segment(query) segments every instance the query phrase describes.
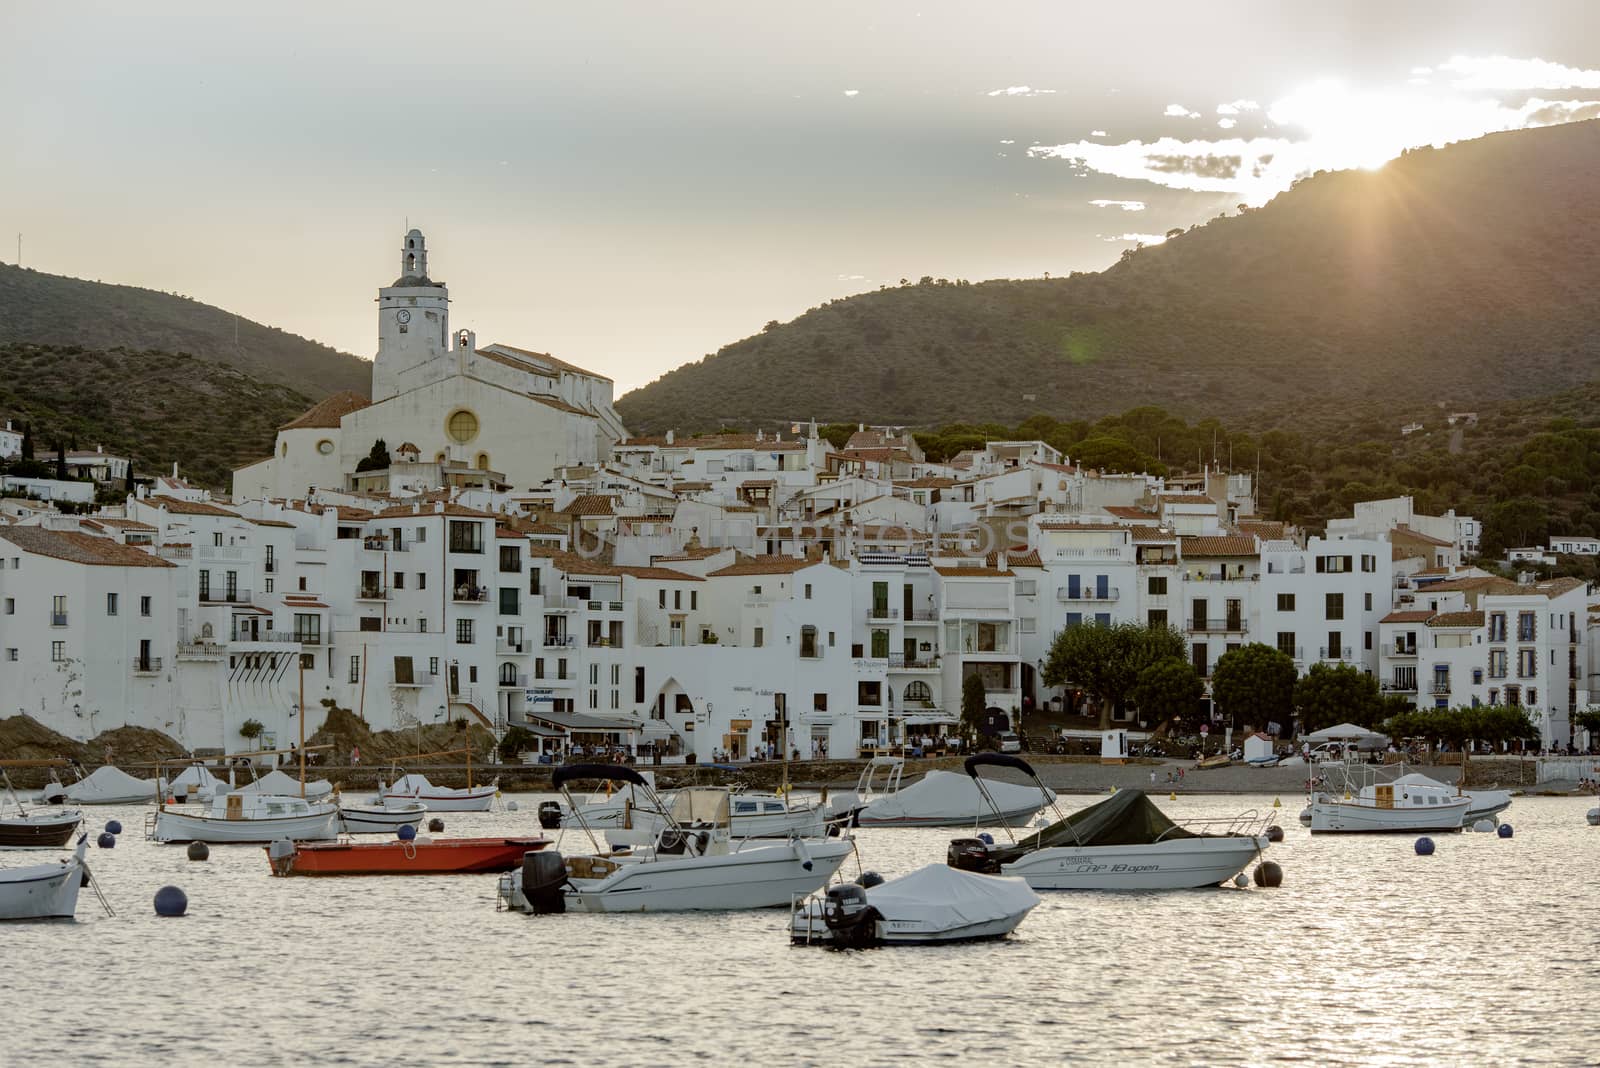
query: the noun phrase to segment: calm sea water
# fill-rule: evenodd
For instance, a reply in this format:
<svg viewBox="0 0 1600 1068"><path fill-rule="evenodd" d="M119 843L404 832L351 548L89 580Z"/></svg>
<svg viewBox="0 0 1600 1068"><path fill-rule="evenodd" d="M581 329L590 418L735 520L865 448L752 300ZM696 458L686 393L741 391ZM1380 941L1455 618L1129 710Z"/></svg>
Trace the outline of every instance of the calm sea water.
<svg viewBox="0 0 1600 1068"><path fill-rule="evenodd" d="M1592 800L1522 798L1505 814L1517 835L1440 835L1434 857L1415 857L1410 837L1312 838L1295 820L1301 800L1284 797L1285 842L1269 853L1286 871L1282 888L1126 894L1049 893L1012 939L998 943L843 952L788 946L782 912L537 917L495 912L495 876L323 880L271 878L260 847L214 847L210 862L189 863L183 847L143 842L141 808L90 809L94 831L115 816L126 830L114 851L91 850L92 865L119 915L105 919L86 890L75 923L0 926L7 1006L0 1029L0 1065L334 1065L717 1064L878 1065L908 1063L1539 1065L1600 1064L1600 830L1583 822ZM858 831L865 866L891 876L943 859L947 830ZM444 815L448 834L536 833L536 797L520 796L518 812ZM1270 805L1272 798L1194 797L1160 802L1175 816L1215 815ZM191 912L181 921L155 918L151 898L167 882L188 892ZM42 854L10 853L0 864L35 863Z"/></svg>

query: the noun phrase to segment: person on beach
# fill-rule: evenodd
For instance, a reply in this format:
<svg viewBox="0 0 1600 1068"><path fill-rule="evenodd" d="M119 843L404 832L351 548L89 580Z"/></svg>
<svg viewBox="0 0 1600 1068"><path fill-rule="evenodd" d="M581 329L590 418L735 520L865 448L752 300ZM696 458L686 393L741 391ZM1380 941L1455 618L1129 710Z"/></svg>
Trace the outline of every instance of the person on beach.
<svg viewBox="0 0 1600 1068"><path fill-rule="evenodd" d="M350 761L352 767L359 766L360 762L360 752L358 746L353 746L351 752Z"/></svg>

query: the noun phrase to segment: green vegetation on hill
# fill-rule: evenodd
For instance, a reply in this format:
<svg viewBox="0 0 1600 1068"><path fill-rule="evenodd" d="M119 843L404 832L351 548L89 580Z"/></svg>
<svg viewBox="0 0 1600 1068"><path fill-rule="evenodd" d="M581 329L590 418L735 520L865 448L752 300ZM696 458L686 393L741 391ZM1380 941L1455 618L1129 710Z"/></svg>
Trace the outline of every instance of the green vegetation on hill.
<svg viewBox="0 0 1600 1068"><path fill-rule="evenodd" d="M283 385L316 399L339 390L370 391L371 364L329 347L182 296L129 286L108 284L48 274L10 265L0 265L0 341L82 346L101 350L119 348L191 354L201 359L237 369L262 382Z"/></svg>
<svg viewBox="0 0 1600 1068"><path fill-rule="evenodd" d="M1362 408L1438 402L1467 407L1569 387L1592 378L1600 345L1600 200L1592 195L1592 176L1600 166L1600 122L1513 132L1407 154L1379 171L1321 172L1264 206L1179 233L1162 245L1132 250L1107 271L1055 279L974 283L931 279L832 302L671 372L620 399L617 407L634 433L711 429L724 422L777 427L803 419L930 425L959 419L1013 421L1041 409L1062 420L1098 418L1137 400L1192 417L1219 413L1258 429L1336 424Z"/></svg>
<svg viewBox="0 0 1600 1068"><path fill-rule="evenodd" d="M232 468L261 457L280 426L311 406L313 400L282 385L259 381L235 369L189 355L147 350L93 350L75 346L0 343L0 411L30 428L37 462L51 464L57 441L88 450L102 444L108 452L132 456L139 476L168 473L173 460L193 482L215 488L226 487Z"/></svg>

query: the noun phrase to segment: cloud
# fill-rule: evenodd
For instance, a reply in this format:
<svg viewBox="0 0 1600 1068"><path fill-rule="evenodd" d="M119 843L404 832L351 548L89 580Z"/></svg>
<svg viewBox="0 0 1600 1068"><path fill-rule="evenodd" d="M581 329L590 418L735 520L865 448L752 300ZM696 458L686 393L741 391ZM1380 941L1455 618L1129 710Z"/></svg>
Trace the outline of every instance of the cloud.
<svg viewBox="0 0 1600 1068"><path fill-rule="evenodd" d="M1163 113L1165 117L1199 118L1201 113L1190 110L1181 104L1168 104Z"/></svg>
<svg viewBox="0 0 1600 1068"><path fill-rule="evenodd" d="M842 92L847 97L854 97L859 95L860 91L857 89L847 89Z"/></svg>
<svg viewBox="0 0 1600 1068"><path fill-rule="evenodd" d="M1235 101L1218 104L1215 110L1216 115L1229 116L1237 115L1244 111L1259 110L1260 106L1256 101L1245 99L1240 99Z"/></svg>
<svg viewBox="0 0 1600 1068"><path fill-rule="evenodd" d="M1457 55L1440 65L1438 69L1460 76L1451 84L1459 90L1523 90L1600 89L1600 70L1579 69L1537 58L1517 58L1504 56L1472 57ZM1420 68L1412 73L1422 73Z"/></svg>
<svg viewBox="0 0 1600 1068"><path fill-rule="evenodd" d="M998 143L1005 145L1011 145L1015 143L1014 139L1003 139Z"/></svg>
<svg viewBox="0 0 1600 1068"><path fill-rule="evenodd" d="M1107 132L1104 130L1097 130L1099 129L1090 131L1090 136L1097 137L1103 137L1107 136Z"/></svg>
<svg viewBox="0 0 1600 1068"><path fill-rule="evenodd" d="M1056 90L1040 88L1036 89L1025 85L1023 86L1013 86L991 90L984 94L990 97L1013 97L1017 96L1028 97L1056 94Z"/></svg>
<svg viewBox="0 0 1600 1068"><path fill-rule="evenodd" d="M1170 188L1238 195L1243 202L1260 205L1291 186L1295 180L1321 170L1380 167L1407 149L1427 145L1439 146L1499 131L1552 125L1600 116L1600 101L1528 99L1514 105L1439 88L1422 90L1402 86L1386 89L1355 90L1333 80L1311 84L1270 103L1264 114L1275 127L1273 136L1242 137L1235 134L1210 139L1165 137L1148 142L1133 140L1117 143L1083 140L1057 145L1037 145L1030 149L1032 157L1060 159L1074 164L1079 174L1097 174L1147 182Z"/></svg>
<svg viewBox="0 0 1600 1068"><path fill-rule="evenodd" d="M1126 211L1136 212L1146 210L1146 202L1135 200L1094 199L1089 201L1091 205L1099 207L1116 207Z"/></svg>
<svg viewBox="0 0 1600 1068"><path fill-rule="evenodd" d="M1236 119L1224 117L1217 120L1217 126L1225 130L1234 128L1237 124Z"/></svg>

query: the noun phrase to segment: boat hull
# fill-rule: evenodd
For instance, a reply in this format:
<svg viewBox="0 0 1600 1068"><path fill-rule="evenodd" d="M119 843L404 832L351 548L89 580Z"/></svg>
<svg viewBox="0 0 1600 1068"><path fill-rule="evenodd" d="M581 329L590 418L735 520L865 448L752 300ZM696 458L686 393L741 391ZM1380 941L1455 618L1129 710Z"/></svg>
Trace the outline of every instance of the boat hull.
<svg viewBox="0 0 1600 1068"><path fill-rule="evenodd" d="M0 818L0 848L8 849L29 848L59 848L70 843L82 820L81 814L76 812L62 813L34 814L29 816Z"/></svg>
<svg viewBox="0 0 1600 1068"><path fill-rule="evenodd" d="M1023 910L1013 915L950 928L932 928L917 921L903 920L878 920L876 926L876 942L886 945L929 945L998 939L1008 937L1019 926L1030 910ZM823 920L818 906L807 906L815 911L808 917L806 910L797 911L791 924L791 940L797 944L827 944L833 941L832 933Z"/></svg>
<svg viewBox="0 0 1600 1068"><path fill-rule="evenodd" d="M603 880L570 880L574 889L566 894L566 909L574 912L627 912L737 910L786 906L797 896L809 895L827 883L853 847L849 841L823 840L806 848L813 867L805 871L800 853L790 846L776 845L707 858L691 858L626 865Z"/></svg>
<svg viewBox="0 0 1600 1068"><path fill-rule="evenodd" d="M396 834L401 826L419 827L428 812L427 806L419 803L389 806L349 806L340 808L341 827L346 834Z"/></svg>
<svg viewBox="0 0 1600 1068"><path fill-rule="evenodd" d="M156 813L151 839L164 843L184 843L198 841L210 844L263 844L285 838L297 841L330 841L336 838L338 827L338 810L330 806L327 812L291 816L232 820L222 817L203 816L163 809Z"/></svg>
<svg viewBox="0 0 1600 1068"><path fill-rule="evenodd" d="M1313 802L1311 807L1310 833L1400 833L1461 831L1470 803L1467 798L1449 804L1384 808L1347 802Z"/></svg>
<svg viewBox="0 0 1600 1068"><path fill-rule="evenodd" d="M413 802L420 802L431 812L489 812L498 792L498 786L489 786L460 791L422 791L401 793L385 792L380 797L380 803L386 805Z"/></svg>
<svg viewBox="0 0 1600 1068"><path fill-rule="evenodd" d="M854 822L857 827L953 827L992 826L1019 827L1026 826L1044 807L1042 803L1026 807L1007 810L1001 813L998 819L990 812L975 813L961 817L947 815L922 817L903 815L888 817L880 817L872 815L870 806L862 809L856 814Z"/></svg>
<svg viewBox="0 0 1600 1068"><path fill-rule="evenodd" d="M551 840L541 837L486 838L401 841L374 843L298 843L294 854L274 860L269 856L274 874L284 876L358 876L466 874L510 871L520 865L525 853L545 848Z"/></svg>
<svg viewBox="0 0 1600 1068"><path fill-rule="evenodd" d="M1038 850L1000 868L1002 875L1021 877L1035 890L1155 890L1188 889L1215 886L1236 876L1268 847L1266 837L1230 836L1222 837L1177 838L1146 845L1055 847Z"/></svg>
<svg viewBox="0 0 1600 1068"><path fill-rule="evenodd" d="M78 894L83 881L84 865L75 858L64 865L41 865L7 871L0 878L0 920L31 920L72 918L75 913Z"/></svg>

